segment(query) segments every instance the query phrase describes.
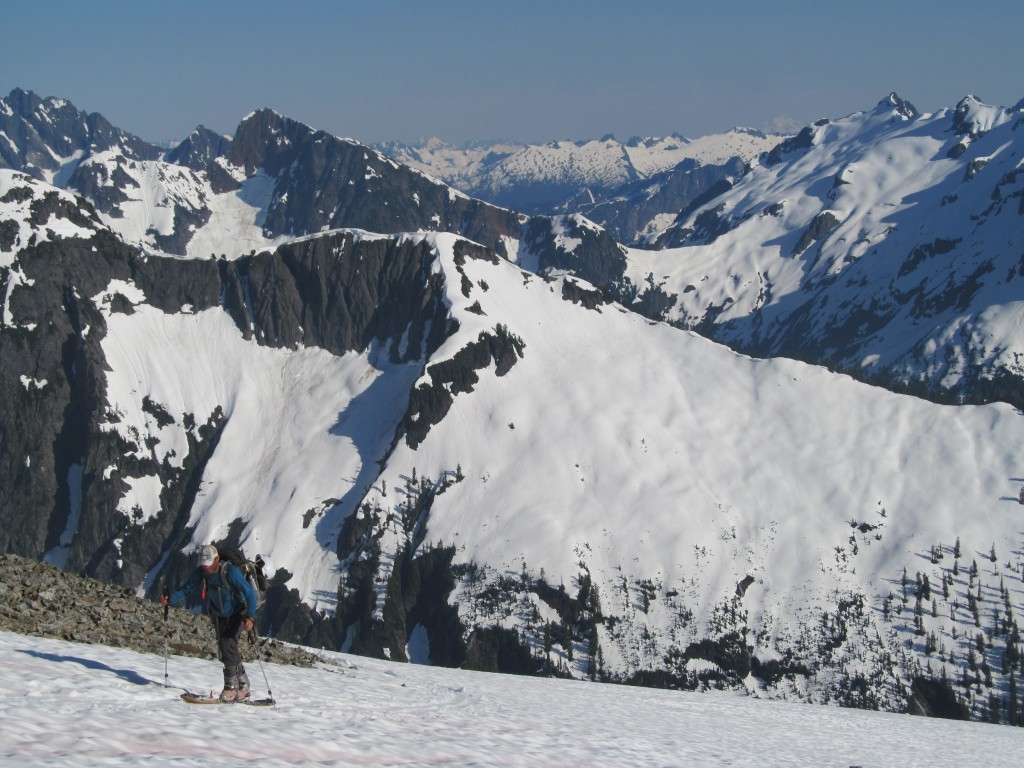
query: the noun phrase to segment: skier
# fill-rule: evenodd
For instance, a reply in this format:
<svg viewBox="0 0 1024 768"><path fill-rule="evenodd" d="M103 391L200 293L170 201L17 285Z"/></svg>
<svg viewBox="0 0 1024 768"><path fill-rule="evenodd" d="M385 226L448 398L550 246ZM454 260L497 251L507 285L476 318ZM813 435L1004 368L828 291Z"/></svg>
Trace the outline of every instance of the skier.
<svg viewBox="0 0 1024 768"><path fill-rule="evenodd" d="M256 592L236 566L222 561L215 545L204 545L200 553L199 566L186 584L169 595L165 592L161 601L163 605L176 604L196 594L198 589L217 632L219 658L223 665L224 687L219 699L226 704L249 698L250 686L237 645L242 631L252 632L257 604Z"/></svg>

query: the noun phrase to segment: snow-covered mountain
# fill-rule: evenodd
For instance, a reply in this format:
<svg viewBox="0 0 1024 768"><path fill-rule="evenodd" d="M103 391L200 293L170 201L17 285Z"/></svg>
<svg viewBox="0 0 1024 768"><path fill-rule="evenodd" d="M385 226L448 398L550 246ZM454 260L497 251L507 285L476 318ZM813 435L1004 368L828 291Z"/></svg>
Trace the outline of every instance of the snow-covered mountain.
<svg viewBox="0 0 1024 768"><path fill-rule="evenodd" d="M790 356L844 370L866 380L958 401L987 402L998 398L1024 407L1024 344L1019 321L1024 285L1022 226L1024 187L1019 169L1024 153L1022 105L993 108L969 96L954 108L923 116L895 93L872 109L835 120L822 120L759 159L748 173L664 230L651 233L649 247L629 249L623 270L604 281L588 274L611 295L653 317L692 329L757 356Z"/></svg>
<svg viewBox="0 0 1024 768"><path fill-rule="evenodd" d="M0 164L78 193L93 203L105 223L126 242L149 252L197 258L224 257L231 259L279 244L295 237L345 225L386 233L423 229L459 232L506 253L506 239L517 241L521 222L516 215L472 199L412 169L401 166L356 141L330 136L264 108L245 117L233 137L219 136L201 126L175 148L166 151L122 132L112 130L102 117L81 113L64 101L15 90L0 105L0 142L18 150L0 156ZM67 132L53 125L71 125Z"/></svg>
<svg viewBox="0 0 1024 768"><path fill-rule="evenodd" d="M245 120L231 141L200 132L160 161L81 157L69 186L122 169L130 181L90 187L89 200L20 171L0 171L0 280L5 285L1 341L0 546L152 593L183 576L199 544L224 539L266 556L276 565L275 598L262 613L263 632L370 655L407 659L410 647L435 664L695 688L731 687L766 697L1006 719L1022 668L1016 616L1023 610L1019 445L1024 422L1010 405L943 407L789 359L752 359L679 327L668 292L695 252L718 286L726 285L711 250L748 220L709 242L657 252L622 248L582 216L529 218L479 202L358 146L261 110ZM812 148L799 137L738 182L722 201L785 164L794 177ZM875 112L847 120L873 125L880 142L906 115ZM957 134L970 149L1011 124L992 119L987 135ZM153 211L174 209L174 228L158 229ZM396 229L423 213L434 226ZM154 248L183 243L174 259ZM194 227L178 209L199 212ZM174 188L181 198L152 196Z"/></svg>
<svg viewBox="0 0 1024 768"><path fill-rule="evenodd" d="M417 144L386 143L376 148L400 162L439 178L470 195L503 206L531 213L581 213L606 228L620 241L633 242L650 229L665 226L686 206L720 182L742 174L748 162L782 142L786 138L740 127L727 133L690 139L677 134L667 137L634 137L623 143L610 136L588 141L554 141L539 145L483 144L455 147L433 138Z"/></svg>

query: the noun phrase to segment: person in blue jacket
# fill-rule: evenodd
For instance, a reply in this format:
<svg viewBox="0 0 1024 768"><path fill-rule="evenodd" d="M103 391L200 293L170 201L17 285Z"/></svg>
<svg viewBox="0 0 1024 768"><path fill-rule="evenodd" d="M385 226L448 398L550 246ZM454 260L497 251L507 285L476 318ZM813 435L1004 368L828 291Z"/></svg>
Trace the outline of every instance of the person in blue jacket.
<svg viewBox="0 0 1024 768"><path fill-rule="evenodd" d="M221 561L216 547L207 544L201 548L199 565L187 583L172 593L162 597L162 604L176 604L197 594L203 597L204 607L211 617L217 633L219 657L223 664L224 687L219 699L225 704L249 698L250 686L238 647L238 643L242 630L253 631L257 601L256 593L239 568L230 563Z"/></svg>

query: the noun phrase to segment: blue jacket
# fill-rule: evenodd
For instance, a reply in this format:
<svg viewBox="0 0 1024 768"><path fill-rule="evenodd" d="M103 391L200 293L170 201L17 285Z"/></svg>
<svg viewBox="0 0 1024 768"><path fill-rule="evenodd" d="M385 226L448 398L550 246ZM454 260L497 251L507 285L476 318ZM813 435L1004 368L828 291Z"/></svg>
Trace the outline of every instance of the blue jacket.
<svg viewBox="0 0 1024 768"><path fill-rule="evenodd" d="M170 604L176 604L187 598L202 595L204 579L206 592L203 606L212 616L227 617L243 612L249 617L254 619L257 605L257 595L239 568L230 563L222 561L218 572L206 575L201 568L197 568L186 584L171 594L169 600Z"/></svg>

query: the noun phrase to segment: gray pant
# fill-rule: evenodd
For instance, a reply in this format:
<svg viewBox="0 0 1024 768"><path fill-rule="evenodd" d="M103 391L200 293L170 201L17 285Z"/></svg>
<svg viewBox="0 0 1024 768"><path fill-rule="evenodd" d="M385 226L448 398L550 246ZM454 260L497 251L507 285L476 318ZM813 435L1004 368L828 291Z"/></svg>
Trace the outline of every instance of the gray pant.
<svg viewBox="0 0 1024 768"><path fill-rule="evenodd" d="M224 668L224 682L225 688L248 688L248 682L238 645L244 618L243 614L239 613L229 617L212 617L216 630L218 642L218 654Z"/></svg>

